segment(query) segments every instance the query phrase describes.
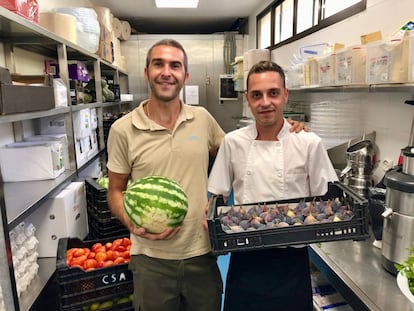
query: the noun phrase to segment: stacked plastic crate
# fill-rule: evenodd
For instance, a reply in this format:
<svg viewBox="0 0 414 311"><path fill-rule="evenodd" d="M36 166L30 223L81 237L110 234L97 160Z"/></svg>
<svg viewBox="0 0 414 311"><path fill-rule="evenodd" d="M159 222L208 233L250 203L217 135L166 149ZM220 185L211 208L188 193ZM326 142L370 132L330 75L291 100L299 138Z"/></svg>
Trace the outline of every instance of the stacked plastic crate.
<svg viewBox="0 0 414 311"><path fill-rule="evenodd" d="M92 178L86 178L85 181L88 216L89 234L89 239L96 239L123 236L129 235L129 231L127 229L112 213L107 203L107 190L96 183L96 180Z"/></svg>

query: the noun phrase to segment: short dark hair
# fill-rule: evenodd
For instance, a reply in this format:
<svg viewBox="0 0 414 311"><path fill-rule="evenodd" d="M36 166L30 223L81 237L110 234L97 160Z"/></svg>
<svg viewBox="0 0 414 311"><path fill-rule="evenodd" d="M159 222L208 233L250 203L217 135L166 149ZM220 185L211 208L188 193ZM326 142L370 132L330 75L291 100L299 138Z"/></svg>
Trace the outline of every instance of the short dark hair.
<svg viewBox="0 0 414 311"><path fill-rule="evenodd" d="M146 69L149 66L151 59L150 60L152 50L156 47L161 45L174 47L181 50L183 52L184 56L184 64L185 72L188 72L188 59L187 54L182 45L177 41L173 39L164 39L157 42L148 50L146 60Z"/></svg>
<svg viewBox="0 0 414 311"><path fill-rule="evenodd" d="M282 79L284 88L286 87L285 80L285 74L283 70L277 63L269 61L260 61L252 66L249 71L247 77L246 83L246 87L248 87L249 79L252 74L268 72L271 71L279 73Z"/></svg>

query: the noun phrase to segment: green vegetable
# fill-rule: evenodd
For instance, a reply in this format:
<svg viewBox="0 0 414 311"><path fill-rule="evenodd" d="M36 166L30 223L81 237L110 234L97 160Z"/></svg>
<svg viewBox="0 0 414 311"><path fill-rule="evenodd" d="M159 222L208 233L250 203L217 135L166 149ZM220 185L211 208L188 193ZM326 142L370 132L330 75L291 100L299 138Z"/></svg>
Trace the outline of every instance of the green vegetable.
<svg viewBox="0 0 414 311"><path fill-rule="evenodd" d="M98 178L96 181L97 184L106 189L108 188L109 182L109 178L107 176L103 176L103 177Z"/></svg>
<svg viewBox="0 0 414 311"><path fill-rule="evenodd" d="M165 177L159 176L149 176L132 182L124 193L124 207L127 214L133 223L138 226L143 227L150 233L159 233L168 228L174 228L180 225L187 213L188 204L187 197L180 185L174 181Z"/></svg>
<svg viewBox="0 0 414 311"><path fill-rule="evenodd" d="M402 274L405 275L408 281L409 288L412 294L414 295L414 248L408 248L409 252L410 252L409 256L407 260L401 264L396 263L394 265L397 270L397 271L401 271Z"/></svg>

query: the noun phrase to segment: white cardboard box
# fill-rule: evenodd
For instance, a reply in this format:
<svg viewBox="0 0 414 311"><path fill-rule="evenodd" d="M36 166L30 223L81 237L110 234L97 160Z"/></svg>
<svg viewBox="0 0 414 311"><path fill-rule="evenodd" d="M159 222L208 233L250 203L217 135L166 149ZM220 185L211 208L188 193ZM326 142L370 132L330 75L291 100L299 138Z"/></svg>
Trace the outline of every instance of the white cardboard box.
<svg viewBox="0 0 414 311"><path fill-rule="evenodd" d="M36 228L35 235L39 241L39 245L38 249L39 257L55 257L57 253L58 239L66 237L76 237L84 240L88 233L87 210L85 188L83 182L72 182L58 194L55 197L48 200L37 210L33 214L29 216L27 221L32 223Z"/></svg>
<svg viewBox="0 0 414 311"><path fill-rule="evenodd" d="M54 141L59 141L62 143L63 147L63 155L64 165L65 169L70 169L70 164L69 155L68 144L67 135L65 134L46 134L42 135L36 135L28 137L25 138L25 141L34 141L39 142L43 141L47 142Z"/></svg>
<svg viewBox="0 0 414 311"><path fill-rule="evenodd" d="M85 138L91 135L92 131L91 116L89 107L81 110L73 112L73 126L75 139L79 140L80 139Z"/></svg>
<svg viewBox="0 0 414 311"><path fill-rule="evenodd" d="M0 148L0 167L3 181L8 182L14 182L36 180L54 179L64 172L65 169L64 164L63 145L58 141L53 141L51 142L21 142L9 144Z"/></svg>

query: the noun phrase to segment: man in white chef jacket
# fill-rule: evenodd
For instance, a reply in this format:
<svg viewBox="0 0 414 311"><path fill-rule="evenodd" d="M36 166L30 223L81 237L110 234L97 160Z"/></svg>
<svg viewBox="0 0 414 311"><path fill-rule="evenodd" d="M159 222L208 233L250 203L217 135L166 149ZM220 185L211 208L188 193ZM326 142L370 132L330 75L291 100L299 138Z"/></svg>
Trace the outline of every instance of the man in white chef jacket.
<svg viewBox="0 0 414 311"><path fill-rule="evenodd" d="M256 121L255 123L226 134L220 148L209 178L209 192L227 197L233 189L235 205L322 195L327 192L328 182L338 179L321 139L315 133L302 131L296 134L289 131L291 126L283 116L284 107L288 100L288 90L285 84L285 76L281 67L274 62L263 61L254 65L248 72L246 98ZM229 270L227 275L224 311L245 310L266 311L289 310L313 310L309 261L307 247L295 247L275 248L265 250L233 253L230 259Z"/></svg>

